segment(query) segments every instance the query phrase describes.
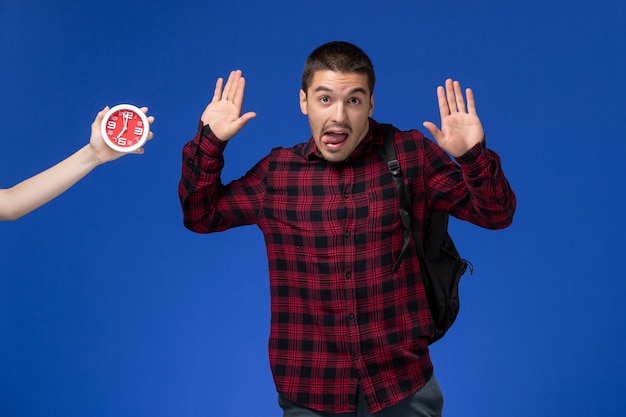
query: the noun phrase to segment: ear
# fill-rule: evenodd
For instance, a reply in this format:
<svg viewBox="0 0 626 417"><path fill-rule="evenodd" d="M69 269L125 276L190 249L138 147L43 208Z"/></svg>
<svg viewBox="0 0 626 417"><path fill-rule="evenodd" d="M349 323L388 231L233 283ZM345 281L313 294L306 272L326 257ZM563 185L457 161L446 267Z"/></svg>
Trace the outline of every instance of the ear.
<svg viewBox="0 0 626 417"><path fill-rule="evenodd" d="M374 94L372 94L370 98L369 111L369 117L371 117L373 113L374 107Z"/></svg>
<svg viewBox="0 0 626 417"><path fill-rule="evenodd" d="M306 93L301 89L300 92L300 104L301 112L305 115L307 115L308 114L307 97Z"/></svg>

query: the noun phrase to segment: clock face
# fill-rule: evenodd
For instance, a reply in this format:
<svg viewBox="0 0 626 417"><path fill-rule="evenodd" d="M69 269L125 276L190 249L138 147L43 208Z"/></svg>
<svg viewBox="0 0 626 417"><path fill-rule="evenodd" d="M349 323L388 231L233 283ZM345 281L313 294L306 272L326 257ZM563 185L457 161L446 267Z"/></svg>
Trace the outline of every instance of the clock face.
<svg viewBox="0 0 626 417"><path fill-rule="evenodd" d="M147 118L143 112L135 106L128 104L120 104L110 109L104 117L101 128L104 141L108 146L117 151L122 152L131 152L142 147L147 139L149 131L149 124Z"/></svg>

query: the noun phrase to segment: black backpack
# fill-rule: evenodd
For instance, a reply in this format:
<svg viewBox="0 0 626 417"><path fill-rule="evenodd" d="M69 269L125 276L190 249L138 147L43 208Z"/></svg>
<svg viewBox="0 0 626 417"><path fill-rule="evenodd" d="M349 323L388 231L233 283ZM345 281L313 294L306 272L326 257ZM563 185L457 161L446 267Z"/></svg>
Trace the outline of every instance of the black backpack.
<svg viewBox="0 0 626 417"><path fill-rule="evenodd" d="M434 335L428 342L431 344L443 337L455 320L458 314L460 306L458 292L460 278L469 266L471 275L474 267L466 260L461 258L447 230L448 226L448 214L444 212L433 212L428 214L424 226L424 242L420 239L417 222L411 208L411 198L403 180L402 173L396 155L394 144L394 129L392 125L382 124L385 145L376 147L377 152L386 161L397 188L400 200L400 216L404 229L404 240L402 249L393 267L395 273L413 237L417 250L428 302L434 325Z"/></svg>

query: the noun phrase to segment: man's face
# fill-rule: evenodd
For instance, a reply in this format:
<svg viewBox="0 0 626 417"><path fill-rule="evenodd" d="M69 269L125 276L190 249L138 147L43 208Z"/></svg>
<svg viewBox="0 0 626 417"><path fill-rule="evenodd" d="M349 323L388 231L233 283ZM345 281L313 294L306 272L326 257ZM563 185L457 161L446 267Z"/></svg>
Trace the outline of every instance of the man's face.
<svg viewBox="0 0 626 417"><path fill-rule="evenodd" d="M300 104L302 113L308 116L311 131L317 148L326 160L333 162L343 161L349 156L368 133L369 125L368 117L372 115L374 106L373 94L369 91L367 76L363 74L353 73L344 73L327 70L315 72L307 91L300 90Z"/></svg>

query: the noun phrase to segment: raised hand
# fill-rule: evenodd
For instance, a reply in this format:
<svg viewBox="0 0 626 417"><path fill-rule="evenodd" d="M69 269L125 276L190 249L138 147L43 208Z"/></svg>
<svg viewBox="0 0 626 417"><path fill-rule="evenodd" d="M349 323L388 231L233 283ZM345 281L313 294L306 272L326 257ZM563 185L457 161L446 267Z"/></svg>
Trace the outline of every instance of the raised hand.
<svg viewBox="0 0 626 417"><path fill-rule="evenodd" d="M475 145L484 139L484 132L479 118L477 114L472 89L466 88L467 104L467 109L459 81L447 79L445 83L445 90L441 85L437 89L437 94L441 120L441 130L433 123L428 121L423 123L423 126L428 129L439 145L443 149L451 155L455 157L461 156Z"/></svg>
<svg viewBox="0 0 626 417"><path fill-rule="evenodd" d="M248 112L241 115L245 86L245 81L240 70L232 71L231 72L225 85L222 90L223 80L221 77L217 80L212 101L208 104L203 113L201 119L204 125L208 124L215 135L221 140L226 141L233 137L247 122L256 116L256 112Z"/></svg>

